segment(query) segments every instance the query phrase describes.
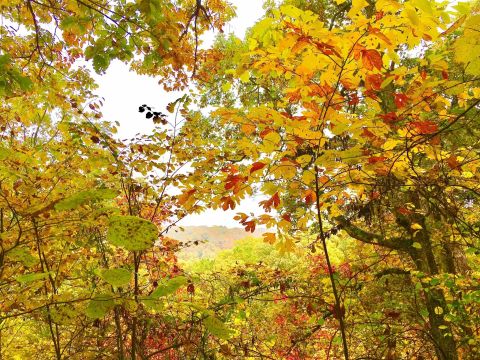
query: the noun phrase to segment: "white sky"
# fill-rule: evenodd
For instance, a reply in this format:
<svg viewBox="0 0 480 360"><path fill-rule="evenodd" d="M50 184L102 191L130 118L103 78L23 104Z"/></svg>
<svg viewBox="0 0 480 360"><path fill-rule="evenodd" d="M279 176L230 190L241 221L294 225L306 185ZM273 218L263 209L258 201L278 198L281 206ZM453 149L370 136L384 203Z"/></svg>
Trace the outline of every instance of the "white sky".
<svg viewBox="0 0 480 360"><path fill-rule="evenodd" d="M118 61L113 61L105 74L100 76L96 75L95 79L99 87L96 93L105 99L102 111L105 120L120 122L119 135L120 139L133 137L137 133L148 133L152 128L152 122L144 118L138 111L138 107L144 103L156 108L155 110L164 112L168 103L180 97L183 93L177 92L166 93L156 79L152 77L138 75L129 71L128 66ZM221 225L229 227L238 227L239 223L233 220L233 216L238 212L249 213L258 207L257 202L252 199L246 199L241 205L234 210L224 211L220 210L216 211L208 210L201 214L187 217L181 224L185 226L202 225L210 226L215 225ZM224 27L224 33L235 33L238 37L243 38L246 29L250 27L263 15L262 0L229 0L237 9L237 17ZM205 37L205 42L211 42L216 34Z"/></svg>

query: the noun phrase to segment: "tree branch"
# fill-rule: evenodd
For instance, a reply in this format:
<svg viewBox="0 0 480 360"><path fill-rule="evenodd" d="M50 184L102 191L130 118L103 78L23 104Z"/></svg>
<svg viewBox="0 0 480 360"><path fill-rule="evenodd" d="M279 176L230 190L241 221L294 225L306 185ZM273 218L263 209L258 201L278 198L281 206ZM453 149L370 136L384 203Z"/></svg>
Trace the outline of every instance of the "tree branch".
<svg viewBox="0 0 480 360"><path fill-rule="evenodd" d="M392 238L388 239L381 235L365 231L356 226L351 224L349 220L348 220L343 217L337 217L335 220L340 224L340 228L347 232L347 234L356 239L365 243L382 246L388 248L396 250L407 251L413 245L413 240L400 237Z"/></svg>

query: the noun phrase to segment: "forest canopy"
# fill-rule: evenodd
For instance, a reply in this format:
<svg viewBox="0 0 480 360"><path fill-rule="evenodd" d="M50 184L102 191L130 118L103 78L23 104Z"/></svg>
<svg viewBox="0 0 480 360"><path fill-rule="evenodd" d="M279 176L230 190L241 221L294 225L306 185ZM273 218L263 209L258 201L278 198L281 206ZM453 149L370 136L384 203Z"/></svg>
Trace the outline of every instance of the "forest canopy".
<svg viewBox="0 0 480 360"><path fill-rule="evenodd" d="M480 340L480 3L423 0L266 0L265 13L242 39L225 32L226 25L235 15L235 7L226 0L0 0L0 359L387 359L478 359ZM95 92L94 72L101 77L114 61L122 61L135 73L159 78L159 91L180 91L183 95L161 110L154 104L130 104L139 111L137 120L153 123L153 130L124 140L116 135L120 124L102 114L103 100ZM260 229L260 236L250 237L209 259L179 261L178 252L208 239L181 241L174 236L180 222L207 209L234 210L246 199L258 198L260 214L238 212L234 217L246 235ZM201 43L204 35L213 31L217 35L211 47Z"/></svg>

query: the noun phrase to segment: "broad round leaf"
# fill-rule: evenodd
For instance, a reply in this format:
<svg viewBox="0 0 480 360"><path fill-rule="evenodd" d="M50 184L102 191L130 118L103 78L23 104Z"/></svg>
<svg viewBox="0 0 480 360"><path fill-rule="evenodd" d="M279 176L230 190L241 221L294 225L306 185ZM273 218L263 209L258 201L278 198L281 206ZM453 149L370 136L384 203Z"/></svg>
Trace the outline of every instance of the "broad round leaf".
<svg viewBox="0 0 480 360"><path fill-rule="evenodd" d="M18 282L23 283L28 283L39 280L43 280L47 278L48 278L49 274L48 272L46 273L34 273L26 274L18 276L15 278Z"/></svg>
<svg viewBox="0 0 480 360"><path fill-rule="evenodd" d="M157 298L162 296L166 296L172 294L182 286L186 284L188 282L187 281L186 277L182 276L178 276L168 280L164 284L159 284L157 288L152 292L151 297L153 298Z"/></svg>
<svg viewBox="0 0 480 360"><path fill-rule="evenodd" d="M210 317L205 318L203 322L208 331L213 335L221 339L228 340L231 336L232 335L231 330L227 328L223 322L219 319L213 316L208 316Z"/></svg>
<svg viewBox="0 0 480 360"><path fill-rule="evenodd" d="M94 189L92 190L87 190L76 193L60 201L54 206L57 211L71 210L79 206L91 202L112 199L118 195L116 191L111 189Z"/></svg>
<svg viewBox="0 0 480 360"><path fill-rule="evenodd" d="M95 319L104 317L110 310L114 308L115 304L111 296L106 294L96 295L93 299L91 299L86 309L85 314L89 317Z"/></svg>
<svg viewBox="0 0 480 360"><path fill-rule="evenodd" d="M103 280L104 280L108 283L113 286L118 287L125 285L127 285L130 281L131 277L131 273L129 270L122 268L119 268L115 269L108 269L103 271L101 276Z"/></svg>
<svg viewBox="0 0 480 360"><path fill-rule="evenodd" d="M33 256L30 252L28 248L24 247L17 247L7 252L7 256L8 258L14 261L18 261L20 262L27 267L30 267L38 263L38 262L37 258Z"/></svg>
<svg viewBox="0 0 480 360"><path fill-rule="evenodd" d="M153 246L158 237L158 230L155 224L147 220L132 216L113 216L110 221L109 227L107 235L107 239L111 244L122 247L131 251L138 251L147 249Z"/></svg>

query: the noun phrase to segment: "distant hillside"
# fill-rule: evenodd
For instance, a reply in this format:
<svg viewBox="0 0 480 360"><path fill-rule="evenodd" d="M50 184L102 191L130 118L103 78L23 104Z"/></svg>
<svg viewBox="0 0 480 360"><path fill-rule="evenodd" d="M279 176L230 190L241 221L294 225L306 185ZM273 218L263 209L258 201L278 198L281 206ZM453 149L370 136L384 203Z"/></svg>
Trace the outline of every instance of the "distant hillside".
<svg viewBox="0 0 480 360"><path fill-rule="evenodd" d="M179 257L183 259L192 258L205 258L212 257L220 251L233 248L235 242L246 237L260 237L266 231L263 229L258 229L253 233L247 232L242 228L229 228L222 226L189 226L183 227L184 231L176 228L169 231L168 236L190 246L180 250Z"/></svg>

